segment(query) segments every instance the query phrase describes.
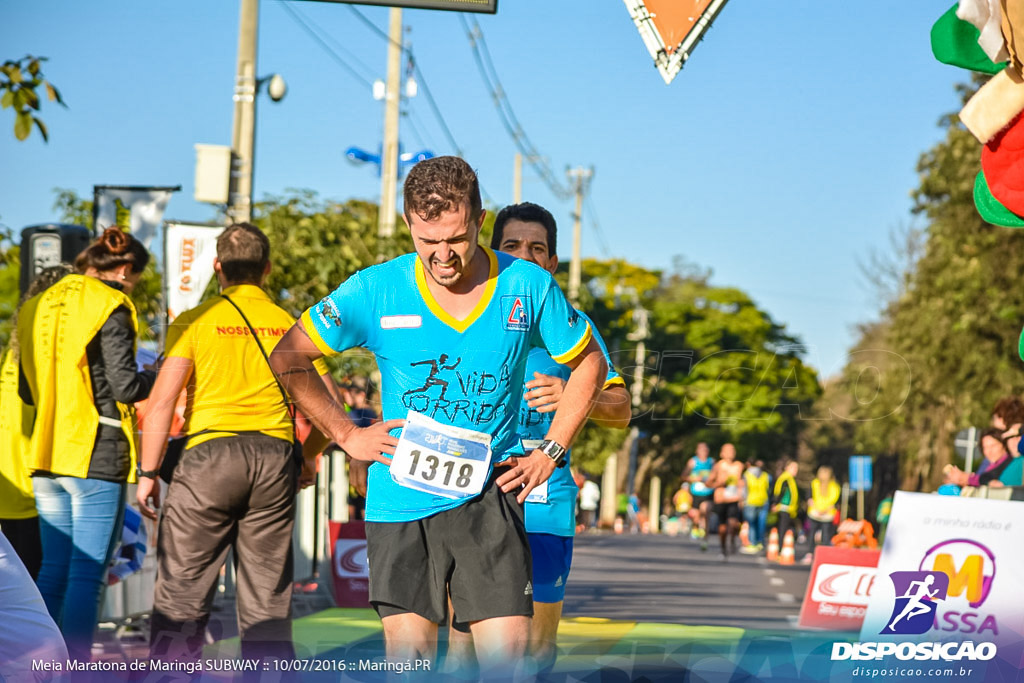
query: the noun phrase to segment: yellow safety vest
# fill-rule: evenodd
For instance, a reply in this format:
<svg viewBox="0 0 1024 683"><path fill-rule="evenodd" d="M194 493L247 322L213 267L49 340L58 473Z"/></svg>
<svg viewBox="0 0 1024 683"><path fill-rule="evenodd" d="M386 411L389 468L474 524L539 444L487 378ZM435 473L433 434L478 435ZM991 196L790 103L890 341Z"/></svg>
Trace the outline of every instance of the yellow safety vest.
<svg viewBox="0 0 1024 683"><path fill-rule="evenodd" d="M836 504L841 496L841 488L835 480L830 479L826 491L822 491L820 479L815 478L812 482L812 497L811 506L808 512L808 516L817 521L832 521L837 511Z"/></svg>
<svg viewBox="0 0 1024 683"><path fill-rule="evenodd" d="M18 392L19 381L18 362L12 348L4 352L0 373L0 519L27 519L37 516L31 479L26 460L29 449L34 409L21 401Z"/></svg>
<svg viewBox="0 0 1024 683"><path fill-rule="evenodd" d="M133 328L137 329L136 309L127 295L95 278L79 275L68 275L42 293L24 303L19 314L18 332L22 367L35 404L36 416L27 463L30 470L82 478L87 477L99 424L99 416L94 401L86 349L114 310L123 305L130 311ZM134 406L118 403L122 428L129 444L130 460L129 482L134 482L137 451Z"/></svg>
<svg viewBox="0 0 1024 683"><path fill-rule="evenodd" d="M774 493L776 497L780 496L784 487L788 487L790 494L790 499L788 504L777 503L773 508L776 512L787 511L791 517L795 517L798 510L798 495L797 486L794 477L788 473L784 472L776 481L774 488Z"/></svg>
<svg viewBox="0 0 1024 683"><path fill-rule="evenodd" d="M762 507L768 500L769 478L767 473L762 471L757 477L752 476L751 472L748 470L744 472L744 477L746 482L747 494L746 504L753 507Z"/></svg>

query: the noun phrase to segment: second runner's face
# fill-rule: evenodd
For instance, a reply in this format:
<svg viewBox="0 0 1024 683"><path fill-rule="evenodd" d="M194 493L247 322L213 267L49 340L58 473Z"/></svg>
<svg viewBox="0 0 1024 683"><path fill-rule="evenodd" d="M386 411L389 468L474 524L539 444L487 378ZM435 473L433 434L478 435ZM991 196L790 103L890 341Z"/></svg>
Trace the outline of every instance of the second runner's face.
<svg viewBox="0 0 1024 683"><path fill-rule="evenodd" d="M558 261L556 255L549 253L548 246L547 231L541 223L535 222L528 222L512 219L505 224L499 249L508 254L533 263L554 274Z"/></svg>
<svg viewBox="0 0 1024 683"><path fill-rule="evenodd" d="M477 223L471 220L467 206L463 205L456 211L443 213L439 218L428 222L413 212L411 219L406 219L413 239L415 249L426 270L437 284L449 288L454 286L468 275L469 268L477 249L477 241L484 212L482 211Z"/></svg>

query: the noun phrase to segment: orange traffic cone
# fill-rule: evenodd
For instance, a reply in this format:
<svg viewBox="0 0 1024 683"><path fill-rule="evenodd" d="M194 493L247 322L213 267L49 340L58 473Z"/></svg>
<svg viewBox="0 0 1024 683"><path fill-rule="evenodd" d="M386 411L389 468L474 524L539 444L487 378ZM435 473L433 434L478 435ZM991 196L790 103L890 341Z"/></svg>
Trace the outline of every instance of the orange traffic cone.
<svg viewBox="0 0 1024 683"><path fill-rule="evenodd" d="M793 565L795 562L795 556L794 539L792 530L788 530L785 535L781 551L779 557L779 565Z"/></svg>
<svg viewBox="0 0 1024 683"><path fill-rule="evenodd" d="M742 547L750 546L749 529L749 522L743 522L740 529L739 538L740 543Z"/></svg>
<svg viewBox="0 0 1024 683"><path fill-rule="evenodd" d="M766 559L773 562L777 560L779 556L779 536L777 528L772 527L770 534L766 554Z"/></svg>

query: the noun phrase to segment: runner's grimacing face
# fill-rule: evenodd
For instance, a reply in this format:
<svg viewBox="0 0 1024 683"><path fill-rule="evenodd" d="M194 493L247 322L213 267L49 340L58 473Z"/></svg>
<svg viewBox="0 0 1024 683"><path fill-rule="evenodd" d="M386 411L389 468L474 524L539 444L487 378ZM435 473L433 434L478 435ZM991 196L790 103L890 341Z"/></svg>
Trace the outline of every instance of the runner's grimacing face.
<svg viewBox="0 0 1024 683"><path fill-rule="evenodd" d="M470 219L468 206L462 205L455 211L444 212L434 221L425 220L414 212L406 219L414 242L414 247L426 270L437 284L450 288L460 282L468 271L473 258L476 253L478 237L485 213L483 210L475 223Z"/></svg>
<svg viewBox="0 0 1024 683"><path fill-rule="evenodd" d="M499 248L502 252L536 264L553 274L557 268L558 260L556 255L550 254L548 248L547 231L541 223L530 221L529 222L512 219L505 224Z"/></svg>

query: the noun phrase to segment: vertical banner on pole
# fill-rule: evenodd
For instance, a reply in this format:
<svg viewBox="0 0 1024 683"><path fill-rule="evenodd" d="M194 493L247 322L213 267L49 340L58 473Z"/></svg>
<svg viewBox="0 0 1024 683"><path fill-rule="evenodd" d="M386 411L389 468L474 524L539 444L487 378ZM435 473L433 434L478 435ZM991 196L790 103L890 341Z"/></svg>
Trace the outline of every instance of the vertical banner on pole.
<svg viewBox="0 0 1024 683"><path fill-rule="evenodd" d="M181 190L181 186L166 187L96 185L94 189L93 225L96 232L117 224L118 209L130 211L130 227L130 233L149 250L157 234L165 210L172 194Z"/></svg>
<svg viewBox="0 0 1024 683"><path fill-rule="evenodd" d="M183 312L198 305L206 288L214 274L213 260L216 253L216 240L225 227L220 225L188 224L168 221L165 225L165 238L164 271L167 300L168 324Z"/></svg>

